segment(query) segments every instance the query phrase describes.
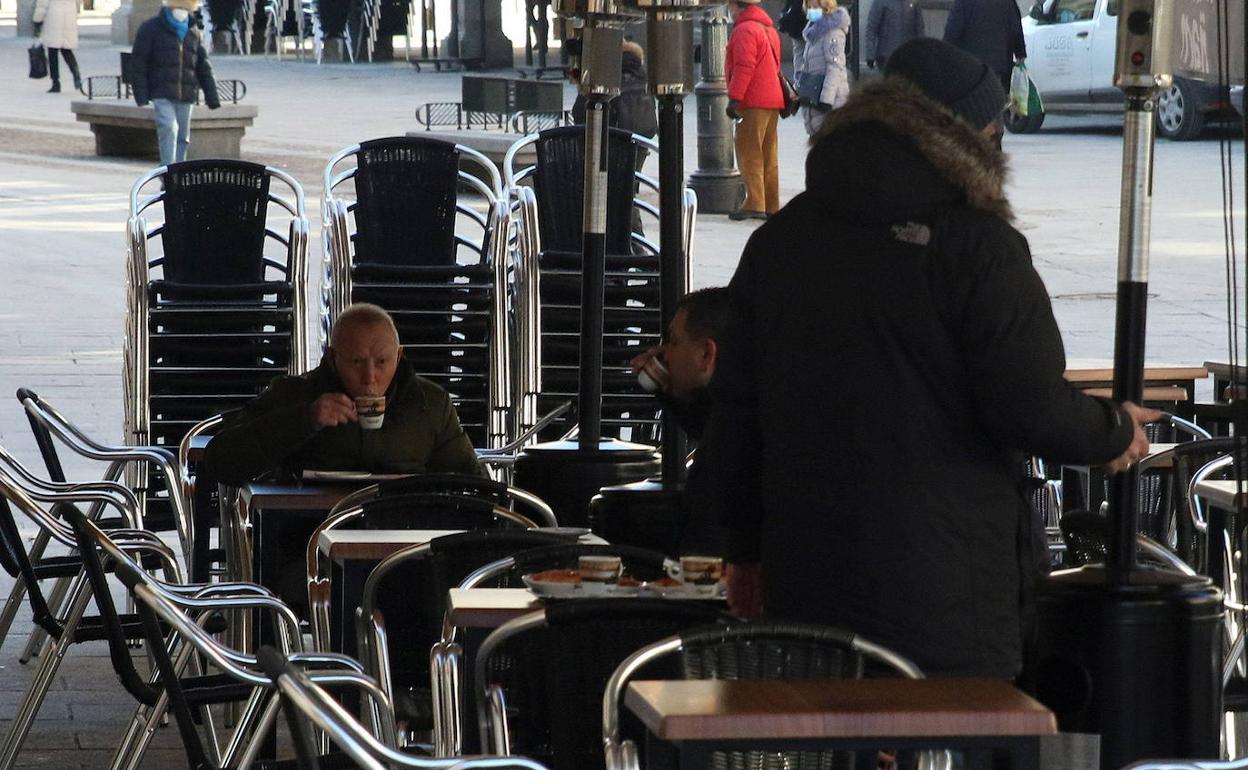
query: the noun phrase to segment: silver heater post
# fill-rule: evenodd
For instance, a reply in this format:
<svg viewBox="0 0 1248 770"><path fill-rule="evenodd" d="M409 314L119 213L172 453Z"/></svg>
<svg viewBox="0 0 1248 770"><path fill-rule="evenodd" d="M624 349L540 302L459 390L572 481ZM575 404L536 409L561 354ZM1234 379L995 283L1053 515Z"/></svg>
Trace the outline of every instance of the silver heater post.
<svg viewBox="0 0 1248 770"><path fill-rule="evenodd" d="M1171 85L1170 56L1171 0L1125 0L1120 7L1114 84L1126 94L1122 182L1121 187L1115 356L1113 397L1119 401L1142 401L1149 264L1154 132L1157 92ZM1112 477L1109 493L1112 534L1107 560L1110 580L1120 584L1128 582L1136 564L1136 548L1138 467Z"/></svg>

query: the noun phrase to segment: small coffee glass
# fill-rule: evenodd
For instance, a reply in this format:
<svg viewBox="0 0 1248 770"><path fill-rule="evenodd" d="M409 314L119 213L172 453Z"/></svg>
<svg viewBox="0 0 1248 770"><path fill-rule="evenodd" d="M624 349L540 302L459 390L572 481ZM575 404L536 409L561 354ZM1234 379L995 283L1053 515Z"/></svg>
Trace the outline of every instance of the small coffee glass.
<svg viewBox="0 0 1248 770"><path fill-rule="evenodd" d="M362 428L368 430L374 430L382 427L384 420L386 404L385 396L359 396L354 399L357 417Z"/></svg>

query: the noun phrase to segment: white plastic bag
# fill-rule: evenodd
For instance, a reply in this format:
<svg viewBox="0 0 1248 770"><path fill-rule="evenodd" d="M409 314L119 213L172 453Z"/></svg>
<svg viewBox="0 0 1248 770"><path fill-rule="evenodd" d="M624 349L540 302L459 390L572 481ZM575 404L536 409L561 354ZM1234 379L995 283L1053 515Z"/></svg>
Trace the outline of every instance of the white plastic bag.
<svg viewBox="0 0 1248 770"><path fill-rule="evenodd" d="M1014 65L1011 76L1009 99L1009 109L1019 116L1026 117L1029 113L1029 99L1031 87L1031 82L1025 64L1020 62Z"/></svg>

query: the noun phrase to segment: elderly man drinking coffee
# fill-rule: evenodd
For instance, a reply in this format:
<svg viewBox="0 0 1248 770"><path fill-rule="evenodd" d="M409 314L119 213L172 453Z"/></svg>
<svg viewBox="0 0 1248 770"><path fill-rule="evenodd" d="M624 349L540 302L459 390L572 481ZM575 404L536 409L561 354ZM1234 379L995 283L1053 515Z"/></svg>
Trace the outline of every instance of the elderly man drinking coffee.
<svg viewBox="0 0 1248 770"><path fill-rule="evenodd" d="M480 467L446 390L418 376L403 356L394 322L385 310L375 305L360 303L346 309L334 325L330 345L317 368L301 376L276 378L258 398L227 422L209 444L205 460L207 472L217 481L240 485L272 471L292 476L309 469L403 473L438 472L480 473Z"/></svg>

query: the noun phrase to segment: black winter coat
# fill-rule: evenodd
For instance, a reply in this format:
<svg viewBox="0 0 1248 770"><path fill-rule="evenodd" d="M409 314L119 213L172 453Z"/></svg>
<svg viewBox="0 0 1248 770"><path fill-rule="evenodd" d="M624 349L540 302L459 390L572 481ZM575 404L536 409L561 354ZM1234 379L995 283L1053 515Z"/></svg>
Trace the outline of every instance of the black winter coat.
<svg viewBox="0 0 1248 770"><path fill-rule="evenodd" d="M700 452L707 504L730 530L729 560L762 563L764 612L772 618L809 620L841 626L911 657L929 674L1014 677L1021 668L1022 611L1035 578L1029 533L1031 512L1021 490L1023 452L1070 464L1103 464L1124 452L1133 434L1130 419L1112 403L1087 397L1064 381L1064 349L1044 285L1032 265L1026 239L1008 223L1003 156L986 140L904 81L887 76L863 87L828 118L807 161L807 188L752 235L730 285L733 313L720 341L710 426Z"/></svg>
<svg viewBox="0 0 1248 770"><path fill-rule="evenodd" d="M133 94L137 105L142 106L154 99L167 99L179 102L195 102L197 89L202 88L206 105L213 110L220 105L211 66L198 29L192 26L182 41L163 18L163 11L142 24L137 32L130 62L130 77Z"/></svg>
<svg viewBox="0 0 1248 770"><path fill-rule="evenodd" d="M1020 11L1014 0L956 0L946 22L944 40L975 56L1004 79L1011 71L1014 59L1026 58L1026 47L1021 25Z"/></svg>

